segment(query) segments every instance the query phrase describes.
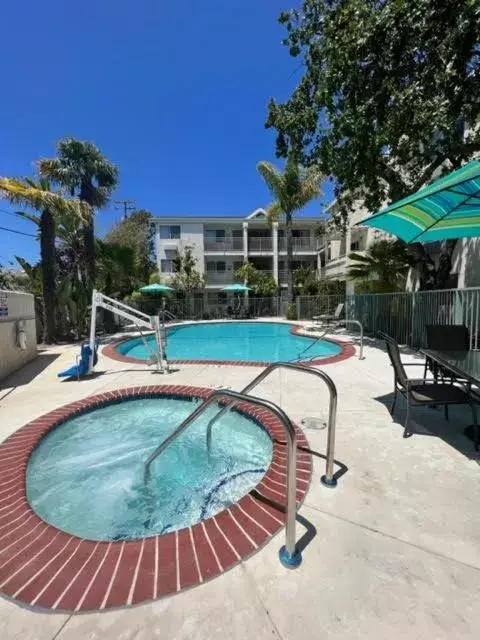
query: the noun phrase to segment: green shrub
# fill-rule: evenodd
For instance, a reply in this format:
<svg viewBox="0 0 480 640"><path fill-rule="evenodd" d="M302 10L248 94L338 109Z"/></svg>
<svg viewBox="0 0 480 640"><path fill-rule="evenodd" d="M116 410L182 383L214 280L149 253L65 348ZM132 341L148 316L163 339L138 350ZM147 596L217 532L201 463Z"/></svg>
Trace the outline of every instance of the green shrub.
<svg viewBox="0 0 480 640"><path fill-rule="evenodd" d="M287 320L296 320L297 318L297 312L296 305L294 304L289 304L286 309L285 316Z"/></svg>

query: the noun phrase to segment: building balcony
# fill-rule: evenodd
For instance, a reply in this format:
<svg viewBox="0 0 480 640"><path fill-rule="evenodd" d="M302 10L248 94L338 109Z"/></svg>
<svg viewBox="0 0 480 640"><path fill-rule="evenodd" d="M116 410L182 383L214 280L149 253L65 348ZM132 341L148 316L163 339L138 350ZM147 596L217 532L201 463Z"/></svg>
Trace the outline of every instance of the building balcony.
<svg viewBox="0 0 480 640"><path fill-rule="evenodd" d="M253 252L260 252L258 253L267 252L272 252L273 246L273 242L271 237L248 237L248 251L252 253Z"/></svg>
<svg viewBox="0 0 480 640"><path fill-rule="evenodd" d="M292 244L293 252L316 252L317 248L316 240L308 237L303 238L293 238ZM287 250L285 238L279 238L279 251L284 252Z"/></svg>
<svg viewBox="0 0 480 640"><path fill-rule="evenodd" d="M220 241L210 240L204 240L204 252L216 252L223 253L231 251L239 252L243 252L243 238L228 239Z"/></svg>
<svg viewBox="0 0 480 640"><path fill-rule="evenodd" d="M234 276L234 272L230 270L231 271L205 271L205 281L206 285L224 285L231 284L235 282L240 282L239 279Z"/></svg>

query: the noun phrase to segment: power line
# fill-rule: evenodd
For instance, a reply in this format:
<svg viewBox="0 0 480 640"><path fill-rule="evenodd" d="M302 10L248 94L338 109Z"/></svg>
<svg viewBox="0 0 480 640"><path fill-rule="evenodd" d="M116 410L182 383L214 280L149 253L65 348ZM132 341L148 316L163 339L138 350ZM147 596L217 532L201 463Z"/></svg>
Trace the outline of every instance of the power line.
<svg viewBox="0 0 480 640"><path fill-rule="evenodd" d="M34 234L32 234L11 229L0 226L0 230L6 231L9 232L20 235L27 236L35 238L38 237Z"/></svg>
<svg viewBox="0 0 480 640"><path fill-rule="evenodd" d="M126 219L128 218L128 211L134 211L136 208L135 204L135 200L131 200L125 199L123 200L118 200L114 201L114 204L119 205L114 208L118 210L123 210L124 212L123 218Z"/></svg>
<svg viewBox="0 0 480 640"><path fill-rule="evenodd" d="M5 209L0 209L0 212L4 213L8 215L10 215L18 219L18 218L22 216L19 216L17 214L10 211L4 210Z"/></svg>

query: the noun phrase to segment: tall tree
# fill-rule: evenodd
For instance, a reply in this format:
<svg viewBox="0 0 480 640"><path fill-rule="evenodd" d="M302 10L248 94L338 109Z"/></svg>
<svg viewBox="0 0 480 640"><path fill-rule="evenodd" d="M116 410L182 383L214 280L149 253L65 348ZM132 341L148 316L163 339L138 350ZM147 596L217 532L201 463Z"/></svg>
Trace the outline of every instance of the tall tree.
<svg viewBox="0 0 480 640"><path fill-rule="evenodd" d="M52 159L43 159L39 161L40 173L62 187L66 188L69 192L88 204L93 210L105 207L108 203L112 193L118 183L119 174L118 167L104 156L98 147L93 143L72 138L64 138L57 145L57 157ZM86 262L86 272L89 283L89 288L93 288L95 281L95 251L94 218L92 214L84 226L84 235Z"/></svg>
<svg viewBox="0 0 480 640"><path fill-rule="evenodd" d="M56 335L55 316L56 260L55 235L55 218L60 215L77 217L85 220L90 217L90 209L87 204L82 204L77 200L67 200L59 193L51 191L49 182L42 177L37 183L31 179L0 178L0 195L14 204L36 210L39 214L23 212L17 214L37 224L39 230L42 278L42 292L44 304L44 342L49 343L53 341Z"/></svg>
<svg viewBox="0 0 480 640"><path fill-rule="evenodd" d="M301 57L304 63L303 77L289 99L282 104L270 100L267 126L277 129L277 154L284 157L292 145L303 149L300 160L307 165L318 164L327 175L335 176L338 217L344 223L354 200L359 200L371 212L392 201L405 197L436 177L436 172L458 167L480 151L480 103L478 99L480 68L480 14L478 2L470 0L303 0L301 8L280 14L280 22L286 26L287 34L284 42L292 56ZM451 243L445 246L440 272L449 274L444 262L451 256Z"/></svg>
<svg viewBox="0 0 480 640"><path fill-rule="evenodd" d="M291 150L287 158L283 172L270 162L263 161L258 163L257 168L267 185L275 200L266 209L270 221L276 220L280 216L285 216L285 224L287 285L288 301L293 302L292 258L293 254L292 229L293 214L303 208L313 199L320 195L320 184L323 178L322 172L315 166L304 168L298 162L297 155Z"/></svg>
<svg viewBox="0 0 480 640"><path fill-rule="evenodd" d="M148 210L140 209L131 213L129 217L118 222L109 230L104 239L106 243L123 246L129 248L133 253L133 265L135 276L145 284L149 282L149 279L156 266L154 252L154 233L152 225L152 215Z"/></svg>
<svg viewBox="0 0 480 640"><path fill-rule="evenodd" d="M399 240L394 241L380 240L372 245L364 254L350 253L349 258L351 262L348 271L348 277L358 283L362 289L377 293L384 293L405 290L406 279L410 268L413 264L413 259L404 242Z"/></svg>

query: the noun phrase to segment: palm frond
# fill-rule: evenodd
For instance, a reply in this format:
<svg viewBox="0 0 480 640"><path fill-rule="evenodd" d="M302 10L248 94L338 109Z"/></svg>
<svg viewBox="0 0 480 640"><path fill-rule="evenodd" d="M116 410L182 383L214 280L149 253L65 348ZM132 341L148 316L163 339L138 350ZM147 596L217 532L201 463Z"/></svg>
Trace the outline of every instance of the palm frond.
<svg viewBox="0 0 480 640"><path fill-rule="evenodd" d="M38 226L40 225L40 217L39 215L23 211L15 211L14 214L24 219L26 219L32 222Z"/></svg>
<svg viewBox="0 0 480 640"><path fill-rule="evenodd" d="M352 260L363 263L369 264L372 262L372 258L370 256L361 254L355 252L351 252L348 256L350 260Z"/></svg>
<svg viewBox="0 0 480 640"><path fill-rule="evenodd" d="M283 210L281 205L279 201L274 201L268 205L265 209L270 224L277 221L279 216L285 213Z"/></svg>
<svg viewBox="0 0 480 640"><path fill-rule="evenodd" d="M316 167L310 167L306 169L299 165L295 154L290 153L285 164L285 168L283 172L270 162L263 161L258 163L257 168L275 199L279 202L281 209L286 215L290 215L294 212L303 208L312 200L318 197L321 192L320 185L324 177L321 171Z"/></svg>
<svg viewBox="0 0 480 640"><path fill-rule="evenodd" d="M48 209L55 215L62 213L80 217L86 220L91 214L91 209L87 204L75 199L70 200L63 198L61 194L52 191L44 190L35 186L31 186L31 182L14 178L0 177L0 197L3 197L13 204L30 207L40 211Z"/></svg>
<svg viewBox="0 0 480 640"><path fill-rule="evenodd" d="M283 174L274 164L267 161L262 161L257 164L257 169L264 180L268 188L275 199L281 200L284 192L284 187Z"/></svg>

